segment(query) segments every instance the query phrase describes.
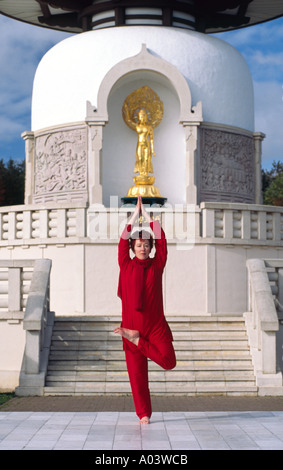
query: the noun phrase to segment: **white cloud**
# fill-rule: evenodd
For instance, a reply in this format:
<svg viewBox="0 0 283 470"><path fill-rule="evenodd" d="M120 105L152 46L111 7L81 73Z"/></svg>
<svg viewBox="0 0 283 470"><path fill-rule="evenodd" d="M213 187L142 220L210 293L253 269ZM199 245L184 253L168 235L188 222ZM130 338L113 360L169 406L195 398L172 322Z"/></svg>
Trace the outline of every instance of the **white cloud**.
<svg viewBox="0 0 283 470"><path fill-rule="evenodd" d="M251 58L255 64L273 66L277 67L278 66L282 67L283 61L283 50L282 52L266 54L259 50L257 50L251 57Z"/></svg>
<svg viewBox="0 0 283 470"><path fill-rule="evenodd" d="M263 132L267 136L263 142L263 146L262 167L269 168L273 160L283 160L283 66L283 17L273 21L239 30L223 33L216 36L226 41L239 50L247 62L250 69L254 84L255 98L255 130Z"/></svg>
<svg viewBox="0 0 283 470"><path fill-rule="evenodd" d="M232 31L222 33L215 35L219 38L231 43L235 47L242 51L246 50L248 48L257 48L262 50L268 47L275 48L278 44L277 40L281 44L283 37L283 19L281 18L275 20L256 25L251 26L244 28Z"/></svg>
<svg viewBox="0 0 283 470"><path fill-rule="evenodd" d="M31 100L33 79L38 64L41 58L47 50L59 41L68 36L67 34L34 26L13 20L0 15L0 38L1 42L0 55L0 139L2 146L7 142L20 139L21 132L30 129Z"/></svg>

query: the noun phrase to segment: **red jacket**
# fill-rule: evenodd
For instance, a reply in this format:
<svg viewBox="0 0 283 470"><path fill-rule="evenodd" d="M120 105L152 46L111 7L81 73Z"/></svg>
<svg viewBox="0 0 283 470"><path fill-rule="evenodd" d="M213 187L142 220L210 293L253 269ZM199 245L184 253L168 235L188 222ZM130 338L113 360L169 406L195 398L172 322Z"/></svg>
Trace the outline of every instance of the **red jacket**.
<svg viewBox="0 0 283 470"><path fill-rule="evenodd" d="M162 281L162 276L167 258L167 245L165 235L163 230L157 221L153 221L150 225L155 237L155 247L156 251L154 257L144 260L140 260L135 256L132 260L129 253L129 240L131 233L131 224L126 226L121 236L118 248L118 260L120 268L120 272L118 294L122 301L122 327L138 330L141 336L152 342L167 341L173 341L172 334L164 315L163 304ZM143 269L143 285L140 284L141 269ZM142 288L142 306L139 305L139 298Z"/></svg>

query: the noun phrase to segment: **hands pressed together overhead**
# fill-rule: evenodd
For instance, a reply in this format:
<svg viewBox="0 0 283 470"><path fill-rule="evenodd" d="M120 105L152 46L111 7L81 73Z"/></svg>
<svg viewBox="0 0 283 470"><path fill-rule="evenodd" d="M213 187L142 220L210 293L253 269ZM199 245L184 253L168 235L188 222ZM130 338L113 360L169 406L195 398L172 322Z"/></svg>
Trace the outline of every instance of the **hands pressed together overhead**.
<svg viewBox="0 0 283 470"><path fill-rule="evenodd" d="M132 216L129 221L129 225L133 225L137 218L138 218L142 215L149 224L151 220L150 217L150 216L147 212L142 202L142 197L138 195L138 199L135 210Z"/></svg>

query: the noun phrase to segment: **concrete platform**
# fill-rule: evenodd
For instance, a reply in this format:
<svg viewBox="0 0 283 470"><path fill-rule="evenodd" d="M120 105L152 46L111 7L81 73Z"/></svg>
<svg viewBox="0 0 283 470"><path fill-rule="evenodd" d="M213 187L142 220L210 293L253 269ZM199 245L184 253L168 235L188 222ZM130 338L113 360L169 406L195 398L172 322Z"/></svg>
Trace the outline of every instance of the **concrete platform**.
<svg viewBox="0 0 283 470"><path fill-rule="evenodd" d="M202 411L197 412L155 412L149 425L140 425L134 412L0 412L0 450L118 450L123 450L125 457L130 450L154 451L223 450L283 450L283 411L236 412L238 411L213 412ZM137 459L139 454L134 454Z"/></svg>
<svg viewBox="0 0 283 470"><path fill-rule="evenodd" d="M114 451L123 451L123 455L131 460L140 458L140 453L133 453L129 451L165 451L180 455L180 451L203 450L283 450L283 397L245 398L206 397L202 398L193 397L175 398L152 397L154 411L150 425L140 425L134 411L128 409L132 406L130 397L89 397L65 398L31 397L29 398L14 398L0 408L0 450L88 450L111 451L110 458L115 456ZM173 406L180 410L172 410ZM105 455L100 453L94 455Z"/></svg>

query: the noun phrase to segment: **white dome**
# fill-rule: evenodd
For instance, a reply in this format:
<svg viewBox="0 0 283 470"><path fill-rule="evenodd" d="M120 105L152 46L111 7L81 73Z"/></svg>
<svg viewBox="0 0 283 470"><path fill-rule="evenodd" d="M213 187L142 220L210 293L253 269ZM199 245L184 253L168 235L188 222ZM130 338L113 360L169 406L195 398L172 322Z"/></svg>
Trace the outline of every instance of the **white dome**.
<svg viewBox="0 0 283 470"><path fill-rule="evenodd" d="M84 121L86 116L86 101L96 106L99 87L107 72L116 64L139 53L143 43L152 54L165 60L177 68L186 79L190 88L193 106L202 101L203 120L206 122L223 124L242 128L254 132L254 111L252 79L246 62L238 51L222 40L196 32L164 27L138 26L127 26L86 32L76 35L64 40L48 51L42 59L37 69L34 81L32 107L32 130L36 131L43 128L70 123Z"/></svg>

